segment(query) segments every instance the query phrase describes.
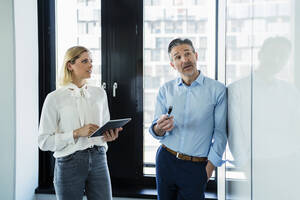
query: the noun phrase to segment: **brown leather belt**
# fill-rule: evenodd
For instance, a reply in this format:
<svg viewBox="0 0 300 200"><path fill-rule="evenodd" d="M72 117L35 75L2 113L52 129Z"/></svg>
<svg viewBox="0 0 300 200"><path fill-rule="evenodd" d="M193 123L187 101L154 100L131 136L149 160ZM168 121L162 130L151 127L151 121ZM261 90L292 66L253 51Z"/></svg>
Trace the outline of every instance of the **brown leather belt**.
<svg viewBox="0 0 300 200"><path fill-rule="evenodd" d="M169 148L164 145L161 146L167 150L167 151L176 156L176 158L183 160L185 160L195 162L203 162L207 161L207 157L198 157L190 156L174 151L173 150Z"/></svg>

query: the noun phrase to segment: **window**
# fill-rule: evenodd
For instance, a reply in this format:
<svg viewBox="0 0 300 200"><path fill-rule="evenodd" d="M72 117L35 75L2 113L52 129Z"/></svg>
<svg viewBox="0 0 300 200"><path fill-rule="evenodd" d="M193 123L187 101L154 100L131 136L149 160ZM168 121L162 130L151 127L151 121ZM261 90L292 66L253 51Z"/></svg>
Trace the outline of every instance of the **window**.
<svg viewBox="0 0 300 200"><path fill-rule="evenodd" d="M57 79L60 72L60 67L62 66L63 58L64 54L69 47L76 45L82 45L86 47L91 50L92 55L93 59L93 72L89 83L95 85L100 86L101 78L101 25L101 0L72 0L68 1L60 0L56 0L56 25L57 23L56 36L57 65Z"/></svg>
<svg viewBox="0 0 300 200"><path fill-rule="evenodd" d="M161 23L159 22L153 22L151 25L151 32L154 33L160 33L161 31Z"/></svg>
<svg viewBox="0 0 300 200"><path fill-rule="evenodd" d="M153 49L151 52L151 61L159 61L160 59L160 54L161 56L160 51L160 49Z"/></svg>
<svg viewBox="0 0 300 200"><path fill-rule="evenodd" d="M226 52L226 61L225 66L226 72L226 83L228 87L228 100L229 98L228 111L229 145L226 151L226 158L229 162L226 163L226 197L234 195L236 199L247 199L253 197L252 189L254 184L256 188L264 185L266 181L256 180L258 168L255 168L259 159L257 155L257 150L260 146L260 142L267 138L265 133L268 128L260 130L257 125L258 115L263 119L272 118L272 112L266 112L269 102L262 103L260 99L265 99L270 94L265 94L267 90L264 85L267 78L259 78L257 71L264 64L270 68L263 73L267 74L271 72L272 85L282 82L291 83L293 79L293 75L290 70L294 67L288 63L279 73L278 71L276 75L281 77L275 77L271 69L273 65L264 63L260 67L262 56L267 55L274 58L276 51L264 49L264 53L258 55L265 40L280 36L289 39L293 37L292 25L293 19L291 6L293 5L293 1L288 0L284 1L257 0L253 1L239 0L227 1L226 10L227 8ZM256 192L255 196L258 200L260 195L267 199L264 195L265 193ZM272 120L272 134L277 131L274 127L274 120ZM262 127L268 127L268 123L264 121ZM276 87L277 94L280 94L280 87ZM264 112L269 116L261 117ZM267 146L269 150L274 152L271 147ZM264 177L268 177L267 176L264 170ZM258 108L257 104L261 105Z"/></svg>
<svg viewBox="0 0 300 200"><path fill-rule="evenodd" d="M125 127L124 132L116 142L109 143L108 160L113 188L123 186L131 188L137 185L155 187L155 165L154 160L158 142L148 133L148 129L153 119L155 103L158 88L167 81L176 77L178 73L170 67L167 47L172 38L186 36L193 41L197 52L202 55L198 62L199 69L209 77L215 77L215 6L215 2L207 0L197 1L196 9L211 11L209 12L192 12L198 32L188 32L187 26L189 9L195 9L195 5L178 0L174 6L172 0L145 0L144 5L138 0L131 4L124 0L120 2L115 0L108 1L102 0L71 0L67 2L63 0L55 0L56 5L48 6L48 15L43 11L39 11L39 17L51 24L50 35L47 23L38 30L44 30L44 36L40 43L44 62L48 62L49 65L40 65L41 77L43 83L39 86L44 87L44 83L48 84L44 91L45 95L39 100L42 106L46 94L55 89L55 79L48 80L49 74L42 70L50 70L52 75L58 77L64 53L70 46L83 45L90 49L92 53L94 67L92 77L89 81L90 84L100 86L102 82L106 84L106 88L112 120L123 117L132 117L134 122ZM40 177L40 186L46 181L48 186L52 186L52 177L48 176L53 168L53 156L47 152L41 152L40 169L44 171ZM114 83L118 83L117 95L113 98L112 87ZM113 191L116 197L119 192ZM42 42L48 42L47 46ZM51 40L46 39L51 36Z"/></svg>
<svg viewBox="0 0 300 200"><path fill-rule="evenodd" d="M144 89L143 93L144 103L144 158L144 174L153 175L155 174L155 157L156 151L160 143L152 137L148 131L154 116L155 102L159 87L167 81L175 78L179 75L169 64L170 60L167 51L168 45L173 38L180 37L187 37L191 39L199 56L198 63L199 69L208 76L215 78L215 73L214 65L215 59L214 54L215 50L213 42L215 39L215 1L194 1L194 5L187 1L175 0L173 4L162 3L165 1L161 0L158 7L148 3L144 3L144 75ZM162 30L152 31L148 30L158 21L165 25L159 28L164 29ZM152 12L154 8L156 8L156 12ZM204 13L198 12L199 10L204 11ZM151 51L150 58L149 57L149 51ZM143 2L148 2L147 0Z"/></svg>
<svg viewBox="0 0 300 200"><path fill-rule="evenodd" d="M175 32L174 29L174 27L173 22L170 22L166 21L165 24L165 33L171 33Z"/></svg>

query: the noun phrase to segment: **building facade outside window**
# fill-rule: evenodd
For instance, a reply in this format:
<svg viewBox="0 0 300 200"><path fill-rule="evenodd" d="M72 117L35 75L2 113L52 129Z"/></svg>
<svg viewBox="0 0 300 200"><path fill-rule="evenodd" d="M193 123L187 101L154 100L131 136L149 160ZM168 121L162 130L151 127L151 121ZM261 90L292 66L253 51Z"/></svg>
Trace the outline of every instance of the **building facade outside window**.
<svg viewBox="0 0 300 200"><path fill-rule="evenodd" d="M156 97L159 87L166 82L179 76L174 69L170 66L170 62L167 51L168 45L172 39L179 37L185 37L191 39L199 56L198 63L198 67L203 73L212 78L215 78L215 27L216 23L215 16L215 1L203 0L186 1L180 0L144 0L144 76L144 131L144 174L155 174L155 156L159 143L148 133L148 129L153 119L155 106Z"/></svg>

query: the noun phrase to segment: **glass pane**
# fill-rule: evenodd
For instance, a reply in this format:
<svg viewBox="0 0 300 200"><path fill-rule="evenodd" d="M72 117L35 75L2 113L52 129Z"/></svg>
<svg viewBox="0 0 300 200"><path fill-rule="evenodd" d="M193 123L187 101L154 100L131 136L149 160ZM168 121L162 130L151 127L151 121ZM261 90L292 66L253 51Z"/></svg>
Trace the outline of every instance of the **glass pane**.
<svg viewBox="0 0 300 200"><path fill-rule="evenodd" d="M259 2L255 3L253 9L254 16L253 21L253 57L252 61L254 68L252 75L253 77L252 128L252 158L253 162L252 167L253 172L252 177L253 195L252 199L270 199L274 200L289 199L299 199L299 191L298 187L300 174L298 164L299 164L300 150L299 142L300 138L300 109L299 105L300 99L299 91L296 86L295 78L299 80L299 65L294 65L294 59L298 57L298 52L293 52L293 46L298 50L299 46L294 46L296 44L294 39L300 37L293 32L299 25L299 14L297 19L292 15L300 10L295 7L296 3L299 9L299 1L287 0L273 1L263 4ZM277 173L283 169L288 174ZM280 190L284 192L273 192Z"/></svg>
<svg viewBox="0 0 300 200"><path fill-rule="evenodd" d="M227 29L226 36L227 40L226 49L227 54L226 61L226 81L228 85L228 103L229 147L226 152L226 159L230 161L226 165L226 198L231 199L270 199L274 200L285 199L297 199L297 189L292 185L297 185L299 175L296 161L300 157L298 141L300 128L299 124L300 110L299 103L300 97L299 92L296 88L296 67L293 63L295 52L293 52L295 21L293 14L297 11L292 0L265 0L243 1L232 0L227 2ZM288 172L282 174L280 171ZM275 191L286 191L281 193Z"/></svg>
<svg viewBox="0 0 300 200"><path fill-rule="evenodd" d="M252 3L237 1L227 1L227 16L226 47L226 82L228 86L228 136L229 144L226 149L226 160L229 160L226 164L226 194L228 198L230 196L230 192L235 195L235 199L248 199L251 195L251 167L249 163L251 159L251 78L244 79L242 85L242 91L237 81L250 75L251 73L252 44L251 43L252 25L250 12ZM241 100L241 98L249 100L247 101Z"/></svg>
<svg viewBox="0 0 300 200"><path fill-rule="evenodd" d="M56 0L56 35L57 69L57 76L60 73L64 55L67 49L73 46L80 45L84 46L90 50L92 55L93 63L93 70L91 78L88 80L88 84L100 86L101 80L101 0Z"/></svg>
<svg viewBox="0 0 300 200"><path fill-rule="evenodd" d="M215 78L215 1L205 0L144 0L144 165L144 174L154 174L155 158L156 151L160 143L152 137L148 131L154 116L155 102L159 87L166 82L177 77L177 72L171 67L167 51L168 45L172 39L179 37L188 38L192 40L199 56L198 63L198 67L203 73L212 78Z"/></svg>

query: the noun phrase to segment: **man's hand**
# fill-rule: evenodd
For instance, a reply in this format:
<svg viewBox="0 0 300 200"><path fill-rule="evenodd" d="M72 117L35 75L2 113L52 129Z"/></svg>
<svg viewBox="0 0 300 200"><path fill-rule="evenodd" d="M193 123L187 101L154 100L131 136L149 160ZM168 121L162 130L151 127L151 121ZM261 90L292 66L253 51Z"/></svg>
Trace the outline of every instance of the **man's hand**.
<svg viewBox="0 0 300 200"><path fill-rule="evenodd" d="M108 142L116 140L118 137L118 133L124 129L121 127L120 128L112 129L111 129L108 131L104 132L103 137L104 135L103 140L103 141Z"/></svg>
<svg viewBox="0 0 300 200"><path fill-rule="evenodd" d="M174 127L174 116L168 117L168 115L164 114L166 115L162 115L159 120L158 120L156 125L154 126L154 130L157 135L160 136L162 136L166 133L164 132L171 131Z"/></svg>
<svg viewBox="0 0 300 200"><path fill-rule="evenodd" d="M213 171L214 171L215 167L209 160L206 166L207 177L207 181L209 181L209 180L212 175Z"/></svg>

